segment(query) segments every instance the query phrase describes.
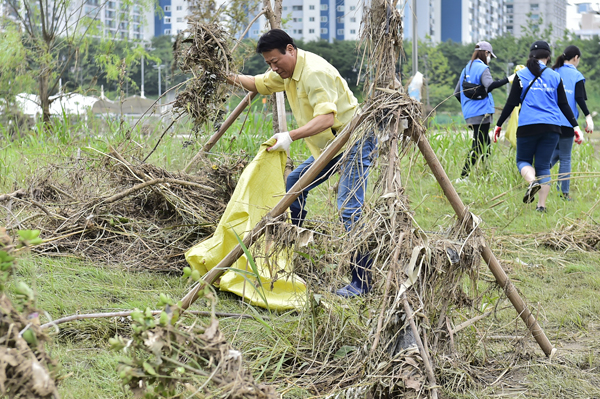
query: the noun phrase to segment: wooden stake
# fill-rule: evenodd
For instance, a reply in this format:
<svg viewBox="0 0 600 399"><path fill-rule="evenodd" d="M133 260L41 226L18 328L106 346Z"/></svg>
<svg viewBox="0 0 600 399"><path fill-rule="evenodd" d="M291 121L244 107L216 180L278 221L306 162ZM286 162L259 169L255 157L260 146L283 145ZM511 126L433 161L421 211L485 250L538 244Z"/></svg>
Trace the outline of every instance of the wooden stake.
<svg viewBox="0 0 600 399"><path fill-rule="evenodd" d="M283 214L307 186L311 184L324 167L334 158L346 143L350 137L351 132L363 121L365 114L361 114L353 118L351 123L344 128L336 137L332 143L328 146L296 183L285 195L273 209L265 216L261 220L252 231L247 234L243 240L244 245L248 248L256 242L264 233L267 222ZM182 309L185 310L199 297L199 293L207 284L211 284L239 259L243 254L242 246L238 245L232 249L228 255L224 258L202 278L202 282L197 283L186 295L182 300Z"/></svg>
<svg viewBox="0 0 600 399"><path fill-rule="evenodd" d="M523 300L518 293L514 285L504 271L489 247L484 243L482 251L482 256L499 285L503 288L507 296L541 348L548 357L552 357L556 350L550 342L535 318ZM413 140L417 142L419 148L431 170L460 221L467 215L467 210L436 156L427 138L423 134L417 137L413 136Z"/></svg>
<svg viewBox="0 0 600 399"><path fill-rule="evenodd" d="M226 119L215 134L213 135L203 147L192 159L184 169L183 172L188 173L191 167L199 160L203 153L209 152L218 141L233 123L241 114L244 110L250 104L253 99L257 94L256 92L248 92L246 95L234 110Z"/></svg>

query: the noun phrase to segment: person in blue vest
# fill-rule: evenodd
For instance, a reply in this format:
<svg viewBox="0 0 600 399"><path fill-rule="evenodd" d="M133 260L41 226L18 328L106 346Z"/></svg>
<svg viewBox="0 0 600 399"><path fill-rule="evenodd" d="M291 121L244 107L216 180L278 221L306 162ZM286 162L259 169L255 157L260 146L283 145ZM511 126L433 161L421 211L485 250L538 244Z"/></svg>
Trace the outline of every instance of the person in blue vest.
<svg viewBox="0 0 600 399"><path fill-rule="evenodd" d="M577 106L578 104L585 116L586 124L585 129L587 133L592 133L593 129L593 120L586 104L587 97L585 87L585 78L577 69L581 55L580 49L576 46L570 44L557 59L552 69L559 73L562 79L569 105L576 119L580 115ZM558 188L561 192L560 197L567 201L572 201L569 192L570 188L571 156L575 133L573 129L566 118L561 115L561 135L558 144L554 151L551 161L551 168L558 162L560 162L558 177ZM583 141L576 141L578 145Z"/></svg>
<svg viewBox="0 0 600 399"><path fill-rule="evenodd" d="M473 138L472 147L467 157L460 178L455 182L459 183L466 181L472 168L480 158L488 157L490 146L489 129L495 109L491 91L508 83L509 77L494 81L490 72L489 64L492 58L496 58L490 43L482 41L477 44L470 60L462 71L454 93L461 103L462 112L467 124L473 131ZM470 90L466 89L466 84L480 85L479 92L473 91L473 95L469 95Z"/></svg>
<svg viewBox="0 0 600 399"><path fill-rule="evenodd" d="M560 75L551 68L546 66L551 60L551 51L548 43L540 40L535 42L531 45L526 67L518 72L514 78L510 92L493 134L493 139L495 143L500 136L502 124L511 114L515 106L521 104L516 135L517 140L516 163L519 171L524 179L529 185L523 199L524 204L534 202L536 192L540 192L536 209L539 212L546 212L546 200L550 190L550 164L553 152L559 141L561 130L561 118L563 114L574 131L575 139L580 140L582 135L569 103Z"/></svg>

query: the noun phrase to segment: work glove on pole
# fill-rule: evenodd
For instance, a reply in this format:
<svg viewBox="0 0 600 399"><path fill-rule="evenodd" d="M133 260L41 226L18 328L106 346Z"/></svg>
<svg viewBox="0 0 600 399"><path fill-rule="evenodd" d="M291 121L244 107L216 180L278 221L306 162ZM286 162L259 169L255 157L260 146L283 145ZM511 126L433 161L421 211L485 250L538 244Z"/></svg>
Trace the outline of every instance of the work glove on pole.
<svg viewBox="0 0 600 399"><path fill-rule="evenodd" d="M269 151L284 151L289 152L290 146L293 141L288 131L285 132L277 133L271 137L277 139L276 144L266 150Z"/></svg>
<svg viewBox="0 0 600 399"><path fill-rule="evenodd" d="M495 144L497 142L501 132L501 128L500 126L496 126L492 134L492 140Z"/></svg>
<svg viewBox="0 0 600 399"><path fill-rule="evenodd" d="M594 129L594 124L591 113L590 115L589 113L585 118L586 122L586 125L585 130L588 134L592 134Z"/></svg>
<svg viewBox="0 0 600 399"><path fill-rule="evenodd" d="M575 140L574 140L578 145L582 144L583 140L583 135L578 125L575 127L574 128Z"/></svg>

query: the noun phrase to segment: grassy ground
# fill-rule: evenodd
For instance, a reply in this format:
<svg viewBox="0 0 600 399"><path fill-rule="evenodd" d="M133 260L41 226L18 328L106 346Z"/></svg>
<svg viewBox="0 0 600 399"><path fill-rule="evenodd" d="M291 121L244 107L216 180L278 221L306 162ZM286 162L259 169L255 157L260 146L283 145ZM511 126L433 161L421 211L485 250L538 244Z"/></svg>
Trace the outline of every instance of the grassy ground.
<svg viewBox="0 0 600 399"><path fill-rule="evenodd" d="M472 348L469 366L490 377L471 381L466 374L449 370L441 370L443 397L462 398L522 397L567 398L600 398L600 261L599 251L584 252L573 249L558 251L541 246L542 235L571 224L585 224L597 230L600 217L600 178L597 140L600 134L594 133L593 141L574 148L573 202L562 202L554 190L549 198L547 214L535 213L535 204L525 205L521 201L526 186L517 174L512 150L504 144L496 145L488 162L474 170L469 182L456 186L462 199L472 212L482 217L482 227L493 250L528 303L551 341L560 351L552 361L545 358L507 300L494 290L484 303L497 310L495 314L458 334L456 349ZM134 273L100 264L91 264L69 257L48 258L31 255L21 260L19 277L31 282L38 294L38 306L55 319L70 314L115 311L156 306L160 292L181 298L189 287L181 277L167 274ZM110 319L66 323L54 337L51 352L62 366L61 395L66 398L126 398L132 395L120 388L115 368L119 356L108 349L108 338L126 330L127 322ZM0 194L18 188L43 162L90 147L103 152L123 135L83 138L74 130L57 135L28 134L20 141L0 140ZM402 161L402 177L416 220L425 231L442 231L453 223L453 212L420 155L415 151ZM275 349L276 333L254 320L223 319L220 325L230 341L253 359L261 359L251 365L257 379L278 384L283 397L306 398L313 397L306 391L289 387L268 365L281 356ZM250 114L245 123L238 122L216 149L215 153L246 151L249 157L253 156L260 142L269 137L268 115ZM451 179L457 179L470 144L469 139L459 128L447 129L438 127L430 133L431 143ZM170 169L180 169L198 149L198 144L184 145L185 138L167 135L148 161ZM309 210L313 215L326 212L331 196L327 187L321 187L310 199ZM232 295L220 293L217 311L251 313L249 308ZM133 138L149 151L162 131L155 127L155 133L145 137L141 132ZM273 321L294 334L296 326L294 316L285 314ZM478 280L483 289L494 281L484 264ZM300 161L308 155L306 148L294 143L292 156ZM208 310L206 302L198 301L193 310ZM184 136L190 133L183 125L177 133ZM455 325L463 321L453 315Z"/></svg>

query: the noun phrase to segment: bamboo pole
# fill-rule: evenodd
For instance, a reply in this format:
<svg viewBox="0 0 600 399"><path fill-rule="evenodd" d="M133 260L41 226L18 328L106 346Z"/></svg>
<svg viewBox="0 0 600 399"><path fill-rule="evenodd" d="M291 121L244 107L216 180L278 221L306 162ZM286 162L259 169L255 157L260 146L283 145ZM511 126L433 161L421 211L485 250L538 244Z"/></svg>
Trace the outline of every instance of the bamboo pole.
<svg viewBox="0 0 600 399"><path fill-rule="evenodd" d="M319 173L338 153L347 142L352 132L363 120L366 114L363 113L355 117L350 124L345 127L336 137L332 143L328 146L296 183L275 206L242 240L247 249L256 242L264 233L267 222L283 214L306 187L312 183ZM243 255L243 248L238 244L216 266L203 276L202 281L193 286L182 300L182 309L185 310L199 297L199 293L203 290L206 285L211 284L225 272Z"/></svg>
<svg viewBox="0 0 600 399"><path fill-rule="evenodd" d="M234 110L226 119L215 134L213 135L203 147L201 151L198 152L183 170L186 173L188 173L190 169L199 159L204 152L209 152L212 148L229 128L251 102L257 94L256 92L248 92L246 95Z"/></svg>
<svg viewBox="0 0 600 399"><path fill-rule="evenodd" d="M503 288L507 296L541 348L548 357L552 357L556 351L533 315L530 311L525 303L518 293L515 287L488 246L485 243L482 250L482 256L499 285ZM455 189L451 183L425 135L420 135L417 137L413 136L413 140L417 142L419 148L431 170L458 217L460 221L466 216L467 210Z"/></svg>

